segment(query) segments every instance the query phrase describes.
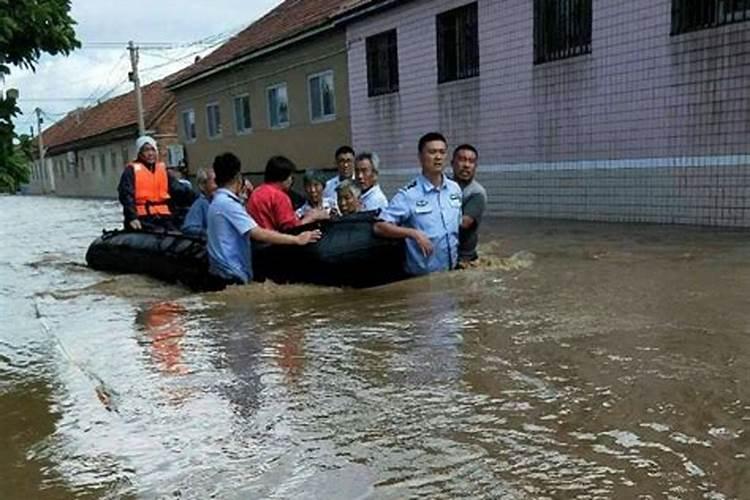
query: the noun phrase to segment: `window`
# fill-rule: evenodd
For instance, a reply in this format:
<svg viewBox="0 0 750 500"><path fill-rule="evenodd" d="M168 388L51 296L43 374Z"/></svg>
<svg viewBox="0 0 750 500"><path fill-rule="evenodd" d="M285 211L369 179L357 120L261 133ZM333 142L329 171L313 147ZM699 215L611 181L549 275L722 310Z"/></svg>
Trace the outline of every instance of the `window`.
<svg viewBox="0 0 750 500"><path fill-rule="evenodd" d="M750 0L672 0L672 35L690 32L738 22L750 21Z"/></svg>
<svg viewBox="0 0 750 500"><path fill-rule="evenodd" d="M111 150L110 155L111 164L111 168L116 171L118 168L117 154L115 150Z"/></svg>
<svg viewBox="0 0 750 500"><path fill-rule="evenodd" d="M186 142L192 142L197 138L195 117L195 113L193 109L189 109L182 112L182 122L183 136Z"/></svg>
<svg viewBox="0 0 750 500"><path fill-rule="evenodd" d="M100 156L99 160L100 164L100 168L102 176L106 175L106 157L105 153L101 153Z"/></svg>
<svg viewBox="0 0 750 500"><path fill-rule="evenodd" d="M479 72L478 14L477 2L437 15L437 47L438 69L438 83L443 83L478 76Z"/></svg>
<svg viewBox="0 0 750 500"><path fill-rule="evenodd" d="M122 160L123 166L124 166L128 164L134 159L130 157L128 146L123 146L121 147L121 151L123 162Z"/></svg>
<svg viewBox="0 0 750 500"><path fill-rule="evenodd" d="M395 29L383 33L371 36L366 39L368 90L369 97L398 92L399 88L399 76L397 42L397 30Z"/></svg>
<svg viewBox="0 0 750 500"><path fill-rule="evenodd" d="M289 126L287 86L286 83L267 88L269 119L269 124L271 128L281 128Z"/></svg>
<svg viewBox="0 0 750 500"><path fill-rule="evenodd" d="M235 96L233 102L234 111L235 131L239 134L249 132L252 128L250 103L249 95Z"/></svg>
<svg viewBox="0 0 750 500"><path fill-rule="evenodd" d="M308 77L309 98L310 108L310 118L312 122L325 121L335 118L335 105L334 76L332 71L325 72Z"/></svg>
<svg viewBox="0 0 750 500"><path fill-rule="evenodd" d="M538 64L587 54L591 52L592 29L592 0L534 0L534 63Z"/></svg>
<svg viewBox="0 0 750 500"><path fill-rule="evenodd" d="M209 138L216 138L221 136L222 132L220 110L219 103L211 103L206 106L207 134Z"/></svg>

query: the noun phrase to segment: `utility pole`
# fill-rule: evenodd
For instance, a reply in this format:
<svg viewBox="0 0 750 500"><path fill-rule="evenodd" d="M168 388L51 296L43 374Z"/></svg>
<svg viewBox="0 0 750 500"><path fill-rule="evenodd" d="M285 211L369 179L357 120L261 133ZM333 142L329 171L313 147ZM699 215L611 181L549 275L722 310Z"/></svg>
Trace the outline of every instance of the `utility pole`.
<svg viewBox="0 0 750 500"><path fill-rule="evenodd" d="M136 100L137 110L138 128L139 136L145 135L145 126L143 114L143 106L140 82L138 70L139 54L139 49L135 46L133 41L130 41L128 45L128 49L130 53L131 67L132 69L129 76L130 81L134 84Z"/></svg>
<svg viewBox="0 0 750 500"><path fill-rule="evenodd" d="M42 115L42 111L38 106L35 110L35 112L37 119L38 137L37 135L38 143L39 165L39 173L42 177L42 179L46 179L46 175L42 174L45 170L45 153L43 141L43 137L41 127L43 123ZM42 191L46 193L46 188L43 183Z"/></svg>

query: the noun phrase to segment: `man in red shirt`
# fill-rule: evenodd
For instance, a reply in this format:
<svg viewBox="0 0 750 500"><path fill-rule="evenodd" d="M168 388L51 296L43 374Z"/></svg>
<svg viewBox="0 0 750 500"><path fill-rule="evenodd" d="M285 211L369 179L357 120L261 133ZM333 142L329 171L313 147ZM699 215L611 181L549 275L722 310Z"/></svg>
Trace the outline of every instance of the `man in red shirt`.
<svg viewBox="0 0 750 500"><path fill-rule="evenodd" d="M267 163L264 175L264 183L253 191L247 202L246 209L260 227L281 232L288 231L298 226L330 218L324 210L318 209L313 209L307 212L303 218L299 219L294 211L291 199L288 193L294 181L293 175L296 170L294 163L290 160L282 156L274 156Z"/></svg>

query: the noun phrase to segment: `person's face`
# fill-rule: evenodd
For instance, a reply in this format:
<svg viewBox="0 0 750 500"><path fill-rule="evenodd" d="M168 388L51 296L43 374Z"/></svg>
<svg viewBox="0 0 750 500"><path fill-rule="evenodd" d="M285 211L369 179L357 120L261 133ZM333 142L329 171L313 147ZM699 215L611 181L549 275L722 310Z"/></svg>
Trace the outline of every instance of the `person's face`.
<svg viewBox="0 0 750 500"><path fill-rule="evenodd" d="M370 189L377 181L377 176L374 171L373 166L370 160L365 159L356 163L355 168L355 176L357 182L364 191Z"/></svg>
<svg viewBox="0 0 750 500"><path fill-rule="evenodd" d="M141 160L147 163L152 164L156 162L158 155L156 150L151 144L146 144L140 149L139 156Z"/></svg>
<svg viewBox="0 0 750 500"><path fill-rule="evenodd" d="M477 155L472 151L465 149L460 149L453 158L452 164L454 176L455 179L465 182L471 182L475 175L477 166Z"/></svg>
<svg viewBox="0 0 750 500"><path fill-rule="evenodd" d="M318 182L313 181L305 184L304 189L310 204L314 207L319 205L322 200L323 186Z"/></svg>
<svg viewBox="0 0 750 500"><path fill-rule="evenodd" d="M357 197L349 190L345 190L338 193L338 207L341 214L344 215L352 214L357 212L359 208L359 201Z"/></svg>
<svg viewBox="0 0 750 500"><path fill-rule="evenodd" d="M436 139L425 144L419 156L421 165L424 173L427 174L441 174L443 170L447 147L446 143Z"/></svg>
<svg viewBox="0 0 750 500"><path fill-rule="evenodd" d="M289 191L292 187L294 183L294 175L290 175L286 180L281 183L283 188L285 191Z"/></svg>
<svg viewBox="0 0 750 500"><path fill-rule="evenodd" d="M354 155L350 153L342 153L336 157L336 161L339 175L340 179L347 179L352 178L353 174L354 164Z"/></svg>
<svg viewBox="0 0 750 500"><path fill-rule="evenodd" d="M213 170L208 170L208 177L204 189L204 193L209 199L214 193L218 187L216 181L215 174Z"/></svg>

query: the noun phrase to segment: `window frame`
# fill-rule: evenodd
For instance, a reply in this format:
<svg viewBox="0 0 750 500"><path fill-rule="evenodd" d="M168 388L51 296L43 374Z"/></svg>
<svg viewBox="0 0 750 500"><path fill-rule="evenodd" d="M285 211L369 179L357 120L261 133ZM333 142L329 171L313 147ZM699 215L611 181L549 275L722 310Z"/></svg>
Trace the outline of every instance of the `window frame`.
<svg viewBox="0 0 750 500"><path fill-rule="evenodd" d="M183 138L186 143L192 143L196 142L197 138L197 133L196 118L195 109L191 107L182 110L180 114L181 118L181 126L183 134ZM186 126L185 118L188 114L192 116L192 121L191 126L192 138Z"/></svg>
<svg viewBox="0 0 750 500"><path fill-rule="evenodd" d="M400 92L400 78L398 48L398 31L396 27L392 29L381 32L366 37L365 42L367 80L368 92L368 97L374 97L396 93ZM388 83L382 87L377 85L375 75L375 62L377 61L377 70L383 70L379 63L383 62L377 59L382 51L386 54L385 58L387 62L387 77ZM381 46L381 41L385 41Z"/></svg>
<svg viewBox="0 0 750 500"><path fill-rule="evenodd" d="M437 64L437 85L479 77L481 64L479 36L479 15L478 2L474 1L440 13L435 17ZM446 47L455 47L455 74L449 74L447 66L449 55L446 51ZM460 16L466 16L466 21L471 21L473 16L473 24L465 24L464 29L467 25L474 32L460 32L458 24L460 20ZM453 24L455 31L453 43L446 43L445 37L448 30L443 24ZM463 55L458 42L459 38L465 43Z"/></svg>
<svg viewBox="0 0 750 500"><path fill-rule="evenodd" d="M308 115L311 123L315 124L328 122L336 119L336 102L335 75L333 69L329 69L308 75L307 80L308 108ZM333 94L332 98L333 112L332 114L324 114L317 118L313 117L313 108L312 89L311 82L316 78L321 79L327 76L331 76ZM324 102L321 103L321 111L324 113ZM320 96L322 101L323 101L323 94L321 91Z"/></svg>
<svg viewBox="0 0 750 500"><path fill-rule="evenodd" d="M221 119L221 110L220 103L218 100L209 102L205 105L206 121L206 128L207 138L210 140L216 140L222 138L223 134L223 129ZM215 134L211 134L211 114L209 110L211 108L216 108L218 112L218 118L216 121L217 129Z"/></svg>
<svg viewBox="0 0 750 500"><path fill-rule="evenodd" d="M240 94L232 96L232 103L234 127L234 131L236 135L246 135L252 133L253 131L252 108L249 93ZM237 109L238 111L237 104L238 100L247 98L248 108L248 121L250 122L250 126L247 128L240 128L240 124L238 120Z"/></svg>
<svg viewBox="0 0 750 500"><path fill-rule="evenodd" d="M533 48L534 66L584 56L592 53L593 37L593 0L534 0L533 7L534 22L533 33ZM573 21L578 18L577 13L573 13L573 9L578 9L582 3L585 17L576 25ZM549 33L545 24L549 16L553 32L558 36L557 40ZM547 8L554 2L552 12L546 13ZM565 25L567 31L556 29L561 24ZM569 11L566 16L562 11L566 9ZM576 33L582 29L582 33Z"/></svg>
<svg viewBox="0 0 750 500"><path fill-rule="evenodd" d="M741 7L736 3L741 0L711 0L711 4L707 4L704 8L705 12L697 12L696 6L692 5L693 0L671 0L671 25L670 36L676 36L750 21L750 4L749 0L744 0ZM728 4L733 5L735 9L727 8ZM690 12L684 16L683 12ZM704 16L699 18L700 13Z"/></svg>
<svg viewBox="0 0 750 500"><path fill-rule="evenodd" d="M269 129L278 130L289 128L291 122L289 101L288 86L286 81L267 86L265 91L266 99L267 117ZM283 87L285 90L287 110L286 122L281 123L274 125L272 120L271 103L271 91L279 89Z"/></svg>

